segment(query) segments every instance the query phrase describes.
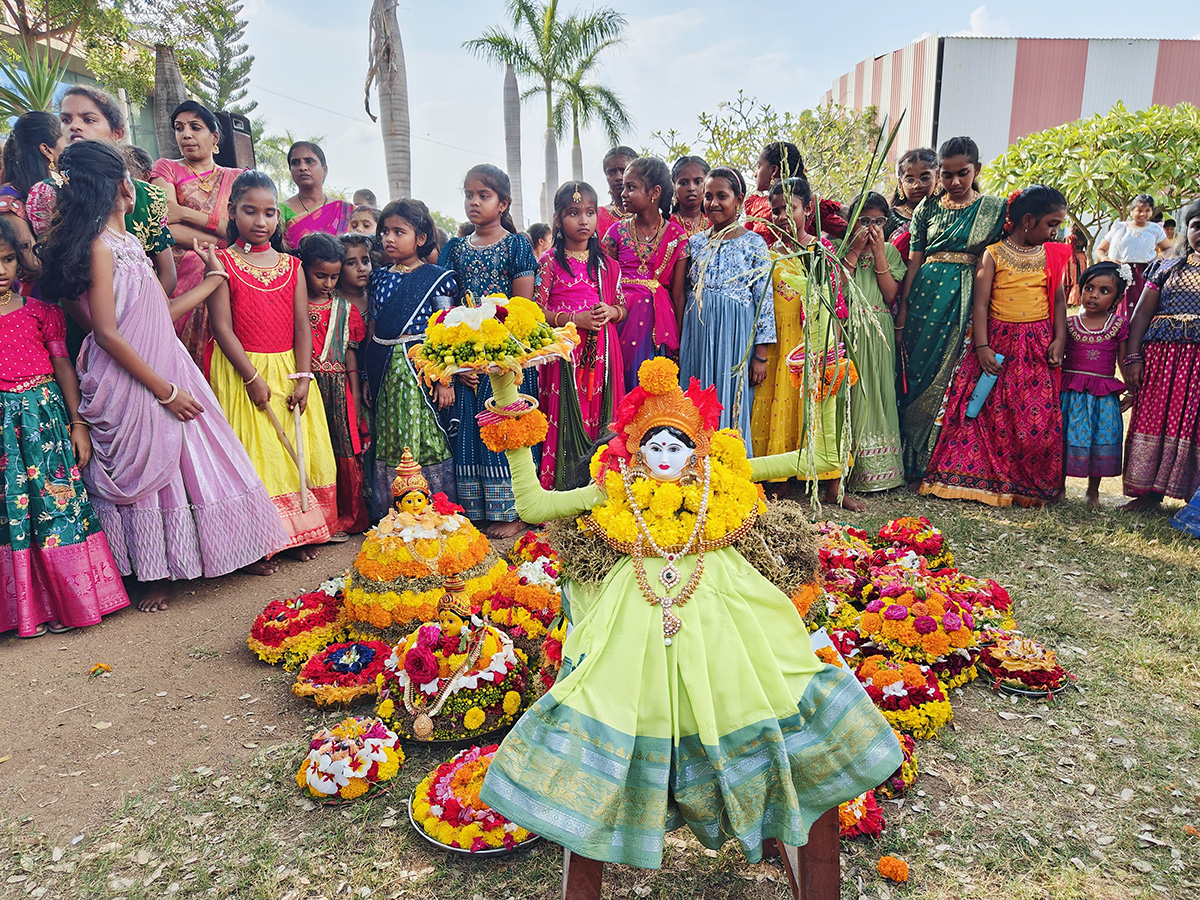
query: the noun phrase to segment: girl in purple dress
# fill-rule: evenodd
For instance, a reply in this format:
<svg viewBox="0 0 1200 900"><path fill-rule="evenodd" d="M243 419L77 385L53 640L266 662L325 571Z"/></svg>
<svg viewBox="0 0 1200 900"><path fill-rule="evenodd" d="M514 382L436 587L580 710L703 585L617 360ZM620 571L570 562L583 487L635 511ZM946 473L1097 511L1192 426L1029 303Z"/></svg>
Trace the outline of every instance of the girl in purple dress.
<svg viewBox="0 0 1200 900"><path fill-rule="evenodd" d="M619 266L602 255L596 233L598 199L595 190L584 182L567 182L554 196L553 245L539 262L535 300L543 308L550 326L561 327L573 321L582 339L570 361L560 359L541 368L539 403L550 424L542 455L540 481L545 489L565 489L572 485L576 468L624 398L624 377L616 326L628 315L621 290Z"/></svg>
<svg viewBox="0 0 1200 900"><path fill-rule="evenodd" d="M42 251L47 295L56 298L81 297L94 328L84 342L78 361L82 398L78 416L89 425L94 455L83 475L121 573L149 583L139 606L143 611L166 609L167 581L220 576L247 566L261 575L274 570L272 564L258 562L289 543L279 515L202 374L174 333L172 319L199 305L224 276L211 245L195 245L208 270L198 286L169 303L139 242L125 231L124 216L134 201L133 188L120 153L106 142L82 141L68 147L60 162L67 182L59 192L58 213Z"/></svg>
<svg viewBox="0 0 1200 900"><path fill-rule="evenodd" d="M1132 404L1132 397L1123 402L1120 398L1126 387L1113 373L1124 358L1130 323L1114 309L1133 279L1128 265L1106 261L1088 267L1079 278L1081 311L1067 320L1068 339L1062 373L1061 404L1065 442L1064 476L1088 478L1086 501L1089 506L1099 505L1100 478L1120 476L1122 470L1122 410Z"/></svg>

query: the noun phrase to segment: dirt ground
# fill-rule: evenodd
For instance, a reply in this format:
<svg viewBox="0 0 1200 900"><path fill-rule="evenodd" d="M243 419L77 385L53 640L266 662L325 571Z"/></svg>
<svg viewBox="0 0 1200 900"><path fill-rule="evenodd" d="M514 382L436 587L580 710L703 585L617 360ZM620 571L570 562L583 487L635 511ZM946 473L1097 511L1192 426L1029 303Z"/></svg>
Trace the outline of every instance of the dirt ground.
<svg viewBox="0 0 1200 900"><path fill-rule="evenodd" d="M286 559L272 577L240 575L182 584L167 611L141 614L134 606L106 617L100 625L63 634L22 641L11 632L0 638L0 670L8 687L0 715L0 800L9 818L35 817L30 827L69 839L108 819L120 807L123 795L139 792L182 771L204 766L217 770L275 744L296 742L303 734L308 706L290 697L286 683L245 646L252 620L271 599L293 596L348 568L362 539L323 547L317 560L305 563ZM111 666L111 673L89 678L89 671L99 662Z"/></svg>

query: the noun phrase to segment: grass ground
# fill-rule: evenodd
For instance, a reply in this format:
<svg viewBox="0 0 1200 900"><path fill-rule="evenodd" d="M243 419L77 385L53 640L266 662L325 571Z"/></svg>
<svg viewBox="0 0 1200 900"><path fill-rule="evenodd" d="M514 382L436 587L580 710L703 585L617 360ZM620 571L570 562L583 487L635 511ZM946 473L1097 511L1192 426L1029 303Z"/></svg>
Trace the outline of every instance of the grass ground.
<svg viewBox="0 0 1200 900"><path fill-rule="evenodd" d="M1011 591L1020 628L1057 649L1061 662L1078 676L1078 687L1050 703L997 696L979 681L952 692L956 719L937 741L918 743L921 778L908 798L883 804L888 827L878 842L843 844L843 898L984 899L1200 898L1200 543L1169 530L1164 517L1133 516L1071 502L1043 511L1001 510L894 495L874 500L856 522L872 528L900 514L926 514L947 534L962 569L997 579ZM489 864L430 851L409 826L404 809L409 790L439 759L428 750L413 750L392 792L349 808L321 808L297 795L292 778L303 736L278 734L251 759L183 772L125 799L121 808L76 844L70 834L45 835L32 815L6 820L0 839L6 857L0 897L236 897L245 900L303 900L340 897L410 898L417 900L552 900L560 887L559 855L549 846ZM781 869L771 863L749 866L737 851L705 852L684 832L674 834L661 872L616 868L608 871L604 897L725 900L778 900L786 895ZM904 886L882 882L873 865L883 852L905 857L913 874ZM283 673L262 668L265 687L283 688ZM222 653L245 653L244 646L213 648Z"/></svg>

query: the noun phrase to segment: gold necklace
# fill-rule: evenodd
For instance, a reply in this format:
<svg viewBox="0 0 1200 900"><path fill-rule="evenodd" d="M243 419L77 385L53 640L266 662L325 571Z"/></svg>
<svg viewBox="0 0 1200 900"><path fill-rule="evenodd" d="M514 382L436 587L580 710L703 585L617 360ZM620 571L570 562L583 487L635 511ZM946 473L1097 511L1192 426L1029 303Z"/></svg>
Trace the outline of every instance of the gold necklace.
<svg viewBox="0 0 1200 900"><path fill-rule="evenodd" d="M12 303L17 295L10 289L9 289L0 300L0 309L6 309L10 303Z"/></svg>
<svg viewBox="0 0 1200 900"><path fill-rule="evenodd" d="M184 162L187 167L195 177L200 187L204 192L209 193L212 191L214 184L214 179L216 172L216 166L213 162L213 167L206 173L202 175L194 168L190 162L185 158Z"/></svg>
<svg viewBox="0 0 1200 900"><path fill-rule="evenodd" d="M631 231L633 238L633 248L639 263L637 271L640 276L645 277L649 275L649 264L650 258L657 247L665 228L665 220L660 216L660 222L653 235L643 241L639 234L636 218L630 218Z"/></svg>
<svg viewBox="0 0 1200 900"><path fill-rule="evenodd" d="M453 686L458 678L474 667L480 655L485 641L486 631L481 630L478 641L468 652L467 658L447 679L435 702L423 708L415 702L413 687L413 678L408 677L402 695L402 701L406 711L414 717L412 728L413 735L420 740L429 740L434 728L432 719L440 713L450 694Z"/></svg>
<svg viewBox="0 0 1200 900"><path fill-rule="evenodd" d="M976 190L972 189L969 194L967 200L960 203L950 200L948 194L944 194L940 199L940 205L944 208L950 210L961 210L969 207L977 200L980 195Z"/></svg>
<svg viewBox="0 0 1200 900"><path fill-rule="evenodd" d="M998 257L1003 260L1006 268L1013 273L1024 275L1036 274L1044 271L1046 263L1044 245L1040 245L1026 249L1013 244L1010 239L1004 238L998 245Z"/></svg>
<svg viewBox="0 0 1200 900"><path fill-rule="evenodd" d="M565 253L568 259L572 259L586 263L590 261L590 251L580 251L566 250Z"/></svg>
<svg viewBox="0 0 1200 900"><path fill-rule="evenodd" d="M391 265L391 271L401 274L408 274L420 267L424 262L419 262L411 266L408 266L398 263Z"/></svg>

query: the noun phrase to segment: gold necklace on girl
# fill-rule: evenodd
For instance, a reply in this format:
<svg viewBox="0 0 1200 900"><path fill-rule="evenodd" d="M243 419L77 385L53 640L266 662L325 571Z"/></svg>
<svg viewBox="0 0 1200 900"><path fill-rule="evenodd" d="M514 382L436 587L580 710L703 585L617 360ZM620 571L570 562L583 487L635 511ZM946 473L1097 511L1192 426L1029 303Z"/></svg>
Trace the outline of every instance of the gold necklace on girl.
<svg viewBox="0 0 1200 900"><path fill-rule="evenodd" d="M659 223L653 234L644 240L640 236L636 219L631 220L631 230L634 241L634 252L639 262L638 269L638 274L644 277L649 275L649 260L657 246L665 228L665 221L660 214Z"/></svg>

